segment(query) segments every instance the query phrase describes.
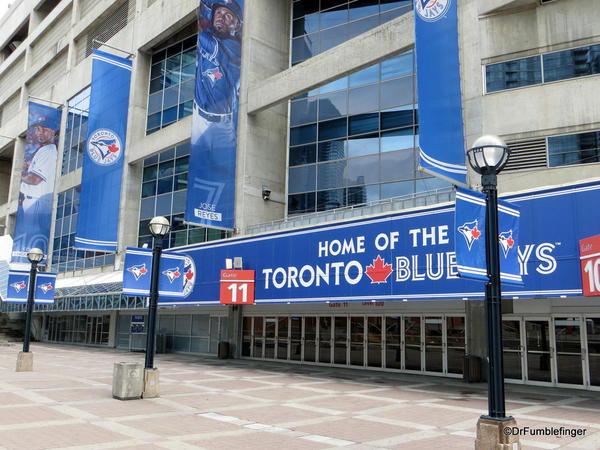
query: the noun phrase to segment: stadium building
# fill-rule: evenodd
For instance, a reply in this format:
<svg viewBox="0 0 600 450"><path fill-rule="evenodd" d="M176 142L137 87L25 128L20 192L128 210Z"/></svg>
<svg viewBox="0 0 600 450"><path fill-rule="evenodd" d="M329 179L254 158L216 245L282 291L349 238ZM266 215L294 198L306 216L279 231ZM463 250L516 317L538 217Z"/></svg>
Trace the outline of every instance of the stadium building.
<svg viewBox="0 0 600 450"><path fill-rule="evenodd" d="M462 378L465 354L485 358L485 315L482 297L451 293L432 295L355 295L352 286L363 281L345 272L347 291L318 289L319 271L327 270L315 260L302 279L301 242L318 232L314 247L335 254L335 229L356 237L354 230L380 221L423 217L423 243L444 240L444 232L430 217L455 202L452 185L419 170L419 101L417 97L414 2L405 0L246 0L244 9L235 178L235 229L228 231L189 225L184 219L189 167L196 66L199 0L16 0L0 23L0 232L14 236L25 150L29 101L62 107L47 269L58 273L54 305L36 305L33 335L45 342L115 347L134 351L145 348L146 298L121 295L125 247L153 245L147 224L156 215L168 217L172 227L163 244L167 248L228 251L228 257L237 257L235 245L257 245L268 240L290 239L292 248L259 255L271 269L257 273L257 282L283 288L255 305L223 306L213 297L200 306L167 305L159 308L157 351L216 355L221 341L230 343L231 356ZM513 153L498 182L499 190L523 198L595 191L600 179L600 38L597 32L600 12L594 0L457 0L462 108L466 149L482 134L499 134L509 145ZM507 382L600 389L600 300L581 295L581 277L577 286L558 286L551 294L511 295L503 301L505 375ZM132 71L116 253L76 249L75 243L91 92L92 50L97 49L132 59ZM585 237L564 226L557 239L519 250L539 263L529 269L552 279L552 249ZM300 301L287 291L301 282L319 294L310 301ZM558 213L582 223L599 203ZM426 273L421 279L414 259L412 282L424 285L451 274ZM3 303L2 312L14 320L22 319L23 306ZM403 281L401 261L395 260L390 280ZM360 252L360 241L344 243L355 254ZM469 172L470 186L479 186L479 176ZM252 267L252 256L243 255L244 268ZM208 263L224 270L225 258ZM444 73L438 73L440 85L446 82ZM375 265L377 252L366 258ZM540 233L553 224L540 223ZM207 267L195 261L198 273Z"/></svg>

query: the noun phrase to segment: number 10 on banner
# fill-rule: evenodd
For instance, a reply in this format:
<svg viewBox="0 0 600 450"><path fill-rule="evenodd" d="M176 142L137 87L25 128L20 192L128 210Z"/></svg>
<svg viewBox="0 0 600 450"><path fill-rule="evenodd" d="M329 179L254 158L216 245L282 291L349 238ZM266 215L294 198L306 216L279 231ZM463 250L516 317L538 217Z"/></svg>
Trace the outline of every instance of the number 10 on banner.
<svg viewBox="0 0 600 450"><path fill-rule="evenodd" d="M220 283L220 304L236 305L254 304L255 271L251 270L221 270Z"/></svg>
<svg viewBox="0 0 600 450"><path fill-rule="evenodd" d="M582 284L584 296L600 296L600 235L580 240L580 255L582 275Z"/></svg>

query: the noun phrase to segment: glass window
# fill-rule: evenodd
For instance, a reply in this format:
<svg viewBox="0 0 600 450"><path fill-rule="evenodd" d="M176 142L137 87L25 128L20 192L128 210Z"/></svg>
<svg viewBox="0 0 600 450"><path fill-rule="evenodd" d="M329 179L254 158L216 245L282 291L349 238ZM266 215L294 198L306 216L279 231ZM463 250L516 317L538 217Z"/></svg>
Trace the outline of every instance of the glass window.
<svg viewBox="0 0 600 450"><path fill-rule="evenodd" d="M380 170L382 182L415 178L416 174L416 151L411 149L396 152L384 153L381 156Z"/></svg>
<svg viewBox="0 0 600 450"><path fill-rule="evenodd" d="M377 153L379 152L379 134L371 134L357 137L352 137L348 139L348 157L362 156Z"/></svg>
<svg viewBox="0 0 600 450"><path fill-rule="evenodd" d="M392 80L381 83L381 109L387 109L402 105L410 104L414 103L414 77L411 76Z"/></svg>
<svg viewBox="0 0 600 450"><path fill-rule="evenodd" d="M381 151L386 152L403 149L406 149L415 147L415 137L413 128L406 128L398 130L381 133Z"/></svg>
<svg viewBox="0 0 600 450"><path fill-rule="evenodd" d="M319 120L325 120L347 115L347 95L345 90L340 92L330 93L324 95L319 98Z"/></svg>
<svg viewBox="0 0 600 450"><path fill-rule="evenodd" d="M290 125L294 126L303 124L307 123L316 122L317 118L317 102L311 99L311 100L304 99L304 100L295 101L291 103L290 114Z"/></svg>
<svg viewBox="0 0 600 450"><path fill-rule="evenodd" d="M316 144L311 144L309 145L294 147L290 148L289 161L289 166L294 166L308 164L316 162Z"/></svg>
<svg viewBox="0 0 600 450"><path fill-rule="evenodd" d="M346 148L347 150L347 141L344 139L340 140L330 141L319 143L318 148L318 157L319 161L325 161L342 159L347 157Z"/></svg>
<svg viewBox="0 0 600 450"><path fill-rule="evenodd" d="M293 146L299 145L316 141L316 132L317 130L316 125L308 125L306 126L298 127L290 129L290 145Z"/></svg>
<svg viewBox="0 0 600 450"><path fill-rule="evenodd" d="M600 132L589 132L563 136L548 137L549 167L600 162Z"/></svg>
<svg viewBox="0 0 600 450"><path fill-rule="evenodd" d="M341 119L332 120L325 122L319 122L319 141L321 141L343 137L347 136L347 121L346 117Z"/></svg>
<svg viewBox="0 0 600 450"><path fill-rule="evenodd" d="M321 191L317 193L317 211L321 211L340 208L346 206L346 189L336 189L338 190Z"/></svg>
<svg viewBox="0 0 600 450"><path fill-rule="evenodd" d="M378 110L379 106L379 86L376 84L352 89L349 92L349 107L348 105L349 114L353 115Z"/></svg>
<svg viewBox="0 0 600 450"><path fill-rule="evenodd" d="M62 158L61 175L65 175L81 167L83 163L83 150L87 137L87 128L89 108L89 104L91 88L87 87L68 101L67 106L67 115L64 144Z"/></svg>
<svg viewBox="0 0 600 450"><path fill-rule="evenodd" d="M486 68L486 89L488 93L514 88L538 84L542 82L541 65L541 60L539 55L526 58L487 65Z"/></svg>
<svg viewBox="0 0 600 450"><path fill-rule="evenodd" d="M348 206L357 205L376 201L380 199L380 192L379 185L371 185L369 186L361 186L349 187L347 190L347 202Z"/></svg>
<svg viewBox="0 0 600 450"><path fill-rule="evenodd" d="M543 55L544 81L547 82L561 80L600 73L600 44L589 46L558 52Z"/></svg>
<svg viewBox="0 0 600 450"><path fill-rule="evenodd" d="M414 61L413 60L414 53L411 51L397 57L381 62L381 79L384 80L413 74Z"/></svg>
<svg viewBox="0 0 600 450"><path fill-rule="evenodd" d="M316 174L316 168L313 164L309 166L294 167L289 169L289 183L288 190L290 194L315 190Z"/></svg>
<svg viewBox="0 0 600 450"><path fill-rule="evenodd" d="M320 164L317 167L317 189L323 189L343 187L345 186L344 179L344 173L349 160L341 160L343 161L338 161Z"/></svg>
<svg viewBox="0 0 600 450"><path fill-rule="evenodd" d="M314 191L309 193L299 194L290 195L288 202L288 214L299 214L310 213L315 211L315 195Z"/></svg>
<svg viewBox="0 0 600 450"><path fill-rule="evenodd" d="M368 113L370 114L355 115L349 117L349 135L354 135L367 133L379 130L379 125L380 121L379 117L379 113Z"/></svg>
<svg viewBox="0 0 600 450"><path fill-rule="evenodd" d="M349 83L350 87L354 87L379 81L379 64L376 64L367 68L354 73L349 76Z"/></svg>
<svg viewBox="0 0 600 450"><path fill-rule="evenodd" d="M150 134L191 114L192 108L191 102L194 94L196 47L196 37L192 36L152 55L152 65L150 71L150 77L146 132Z"/></svg>
<svg viewBox="0 0 600 450"><path fill-rule="evenodd" d="M370 184L379 182L379 154L365 157L348 159L344 174L345 178L346 186Z"/></svg>
<svg viewBox="0 0 600 450"><path fill-rule="evenodd" d="M410 126L414 124L416 120L414 105L409 105L390 109L381 112L380 116L381 122L380 126L382 130Z"/></svg>

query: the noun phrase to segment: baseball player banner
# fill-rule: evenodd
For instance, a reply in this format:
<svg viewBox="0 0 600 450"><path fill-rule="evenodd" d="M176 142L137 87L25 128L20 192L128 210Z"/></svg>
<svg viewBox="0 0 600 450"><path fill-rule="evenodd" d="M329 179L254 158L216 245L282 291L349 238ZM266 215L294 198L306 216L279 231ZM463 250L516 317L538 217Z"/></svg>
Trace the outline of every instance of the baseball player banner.
<svg viewBox="0 0 600 450"><path fill-rule="evenodd" d="M92 53L92 78L87 141L84 153L79 214L75 239L75 248L85 250L112 252L117 251L117 238L122 171L124 162L132 64L130 60L96 50Z"/></svg>
<svg viewBox="0 0 600 450"><path fill-rule="evenodd" d="M415 22L415 42L417 65L418 96L419 100L420 167L424 171L458 185L466 185L465 147L463 127L458 40L457 0L414 0Z"/></svg>
<svg viewBox="0 0 600 450"><path fill-rule="evenodd" d="M189 171L189 180L185 216L187 222L212 228L225 229L234 229L234 213L237 131L237 114L238 114L244 4L243 0L201 0L198 17L198 45L195 92L191 144L192 148Z"/></svg>
<svg viewBox="0 0 600 450"><path fill-rule="evenodd" d="M8 288L6 303L27 303L28 293L29 289L30 275L29 271L22 271L13 270L9 271ZM55 286L56 278L56 274L52 273L38 272L35 281L36 285L34 295L34 299L35 303L46 304L54 304L54 298Z"/></svg>
<svg viewBox="0 0 600 450"><path fill-rule="evenodd" d="M457 188L455 207L455 221L454 225L455 241L456 263L459 275L463 278L485 281L489 280L487 272L486 259L486 240L485 236L486 226L486 203L484 194L464 188Z"/></svg>
<svg viewBox="0 0 600 450"><path fill-rule="evenodd" d="M19 263L28 263L27 254L31 248L40 248L47 256L51 222L52 208L56 169L57 147L62 112L60 109L36 103L30 101L24 160L21 175L21 180L12 254L12 262Z"/></svg>
<svg viewBox="0 0 600 450"><path fill-rule="evenodd" d="M463 188L457 188L455 212L455 248L458 271L461 277L484 281L488 281L486 258L486 209L485 195L478 192ZM498 211L499 232L498 241L500 256L500 269L501 281L505 284L522 285L521 266L519 262L518 247L520 209L515 205L503 200L499 200Z"/></svg>
<svg viewBox="0 0 600 450"><path fill-rule="evenodd" d="M132 296L150 296L152 261L152 249L127 247L123 275L123 295ZM186 267L186 256L167 252L163 252L161 256L159 275L159 295L173 297L183 297L185 280L190 276Z"/></svg>

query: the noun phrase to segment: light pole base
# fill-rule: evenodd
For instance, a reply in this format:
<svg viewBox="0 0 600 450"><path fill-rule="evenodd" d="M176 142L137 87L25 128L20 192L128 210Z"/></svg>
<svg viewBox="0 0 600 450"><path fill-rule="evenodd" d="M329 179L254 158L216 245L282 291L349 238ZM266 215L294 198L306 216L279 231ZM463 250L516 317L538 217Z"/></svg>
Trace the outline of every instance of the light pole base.
<svg viewBox="0 0 600 450"><path fill-rule="evenodd" d="M25 352L21 351L18 355L16 366L16 372L26 372L33 371L33 352Z"/></svg>
<svg viewBox="0 0 600 450"><path fill-rule="evenodd" d="M144 369L144 390L142 396L144 398L156 398L160 396L159 370L155 368L153 369Z"/></svg>
<svg viewBox="0 0 600 450"><path fill-rule="evenodd" d="M475 450L521 450L518 433L514 433L513 430L516 430L517 424L514 418L510 417L505 419L496 419L485 417L480 417L477 424L477 435L475 443Z"/></svg>

